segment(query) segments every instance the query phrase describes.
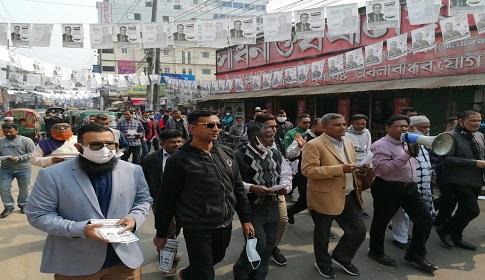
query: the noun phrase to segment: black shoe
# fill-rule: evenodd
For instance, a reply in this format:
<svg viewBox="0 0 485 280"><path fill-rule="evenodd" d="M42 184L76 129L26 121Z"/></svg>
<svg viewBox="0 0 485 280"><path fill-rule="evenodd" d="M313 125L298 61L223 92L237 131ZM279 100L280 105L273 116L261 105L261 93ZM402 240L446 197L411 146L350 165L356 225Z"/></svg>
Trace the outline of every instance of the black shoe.
<svg viewBox="0 0 485 280"><path fill-rule="evenodd" d="M332 257L333 261L338 265L346 272L351 275L356 276L358 276L360 273L359 269L356 267L350 262L343 262L339 261Z"/></svg>
<svg viewBox="0 0 485 280"><path fill-rule="evenodd" d="M455 245L449 234L446 234L442 232L442 228L441 227L437 227L436 229L436 233L437 233L441 241L446 247L451 248L455 246Z"/></svg>
<svg viewBox="0 0 485 280"><path fill-rule="evenodd" d="M21 205L23 206L19 206L21 213L23 214L27 213L25 211L25 205Z"/></svg>
<svg viewBox="0 0 485 280"><path fill-rule="evenodd" d="M434 271L438 269L438 266L435 265L426 260L424 257L411 256L411 255L406 254L404 258L407 262L414 264L419 267L426 270L430 271Z"/></svg>
<svg viewBox="0 0 485 280"><path fill-rule="evenodd" d="M274 247L273 252L272 250L273 261L277 264L281 266L283 266L287 264L287 260L284 256L280 251L278 247Z"/></svg>
<svg viewBox="0 0 485 280"><path fill-rule="evenodd" d="M363 212L363 219L368 219L370 216L365 212Z"/></svg>
<svg viewBox="0 0 485 280"><path fill-rule="evenodd" d="M446 223L446 220L441 219L437 218L435 218L432 224L437 227L441 226Z"/></svg>
<svg viewBox="0 0 485 280"><path fill-rule="evenodd" d="M336 275L331 267L321 267L316 264L318 263L314 263L314 265L317 269L320 275L324 276L322 277L333 279L331 278L336 278Z"/></svg>
<svg viewBox="0 0 485 280"><path fill-rule="evenodd" d="M378 255L374 254L369 251L368 256L369 257L377 262L387 266L397 266L397 262L384 254Z"/></svg>
<svg viewBox="0 0 485 280"><path fill-rule="evenodd" d="M392 240L392 243L397 247L403 250L407 251L409 248L409 243L405 242L407 243L402 243L396 240Z"/></svg>
<svg viewBox="0 0 485 280"><path fill-rule="evenodd" d="M336 235L332 232L330 232L329 237L329 239L336 239Z"/></svg>
<svg viewBox="0 0 485 280"><path fill-rule="evenodd" d="M0 218L5 218L13 212L14 208L5 208L1 214L0 213Z"/></svg>
<svg viewBox="0 0 485 280"><path fill-rule="evenodd" d="M290 224L294 224L295 222L294 216L290 209L291 208L287 208L288 223Z"/></svg>
<svg viewBox="0 0 485 280"><path fill-rule="evenodd" d="M464 239L456 239L452 241L454 243L456 247L459 247L467 250L474 251L478 248L477 247L464 241L462 240Z"/></svg>

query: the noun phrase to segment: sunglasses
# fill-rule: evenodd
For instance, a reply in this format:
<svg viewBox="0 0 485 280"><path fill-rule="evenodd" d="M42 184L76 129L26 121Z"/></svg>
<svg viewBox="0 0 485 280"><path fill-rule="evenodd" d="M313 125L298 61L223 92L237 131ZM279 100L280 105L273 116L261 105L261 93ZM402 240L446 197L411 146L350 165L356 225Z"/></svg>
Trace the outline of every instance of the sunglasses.
<svg viewBox="0 0 485 280"><path fill-rule="evenodd" d="M55 125L57 126L52 126L53 129L58 130L63 130L68 129L71 127L68 125Z"/></svg>
<svg viewBox="0 0 485 280"><path fill-rule="evenodd" d="M213 129L216 125L218 129L222 129L223 128L223 124L221 123L196 123L196 125L205 125L207 128L212 129Z"/></svg>
<svg viewBox="0 0 485 280"><path fill-rule="evenodd" d="M303 124L311 124L311 122L310 122L306 121L308 122L303 122Z"/></svg>
<svg viewBox="0 0 485 280"><path fill-rule="evenodd" d="M103 143L97 142L94 142L90 143L86 146L83 147L89 147L90 150L94 151L98 151L105 147L106 147L110 150L115 150L117 146L117 144L113 142Z"/></svg>

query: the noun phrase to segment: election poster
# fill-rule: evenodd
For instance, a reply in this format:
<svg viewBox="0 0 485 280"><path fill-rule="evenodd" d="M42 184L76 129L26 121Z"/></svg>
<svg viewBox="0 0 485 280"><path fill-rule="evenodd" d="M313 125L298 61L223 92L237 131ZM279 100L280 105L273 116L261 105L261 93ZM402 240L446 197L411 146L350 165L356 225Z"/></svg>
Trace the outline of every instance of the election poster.
<svg viewBox="0 0 485 280"><path fill-rule="evenodd" d="M443 43L450 43L462 40L470 37L470 32L467 15L465 14L458 14L458 15L451 17L446 18L440 21L439 22L442 34Z"/></svg>
<svg viewBox="0 0 485 280"><path fill-rule="evenodd" d="M360 23L360 17L358 11L358 4L356 3L354 4L350 4L326 7L326 13L328 29L329 35L334 36L356 33L359 31Z"/></svg>
<svg viewBox="0 0 485 280"><path fill-rule="evenodd" d="M111 49L114 47L113 38L113 34L112 36L113 29L111 24L91 24L89 25L90 33L90 40L91 48L94 49Z"/></svg>
<svg viewBox="0 0 485 280"><path fill-rule="evenodd" d="M324 37L325 19L325 12L323 7L321 8L301 10L294 11L295 23L295 30L297 39L311 38Z"/></svg>
<svg viewBox="0 0 485 280"><path fill-rule="evenodd" d="M400 24L400 0L374 0L372 1L366 1L366 9L367 29L370 30L382 29L391 28L398 28Z"/></svg>
<svg viewBox="0 0 485 280"><path fill-rule="evenodd" d="M292 30L292 12L285 12L283 13L274 13L266 14L262 15L263 21L263 26L264 38L265 42L275 42L282 41L291 40Z"/></svg>
<svg viewBox="0 0 485 280"><path fill-rule="evenodd" d="M393 37L388 39L386 43L387 47L388 60L393 60L398 59L407 55L407 37L408 35L409 34L405 33L398 36Z"/></svg>
<svg viewBox="0 0 485 280"><path fill-rule="evenodd" d="M425 52L429 50L434 49L435 45L435 29L434 24L430 24L428 25L418 29L412 30L411 33L412 41L413 53L421 52Z"/></svg>
<svg viewBox="0 0 485 280"><path fill-rule="evenodd" d="M237 17L232 17L229 23L229 39L231 45L248 44L255 44L256 42L257 25L257 21L255 16L239 16Z"/></svg>

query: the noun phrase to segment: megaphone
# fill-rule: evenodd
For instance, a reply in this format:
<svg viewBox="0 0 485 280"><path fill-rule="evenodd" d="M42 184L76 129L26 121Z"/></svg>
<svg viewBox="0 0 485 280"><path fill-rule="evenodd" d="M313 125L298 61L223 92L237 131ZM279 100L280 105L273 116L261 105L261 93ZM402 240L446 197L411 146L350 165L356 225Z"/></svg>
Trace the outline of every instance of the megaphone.
<svg viewBox="0 0 485 280"><path fill-rule="evenodd" d="M454 140L452 135L448 133L443 133L436 136L426 136L418 134L412 133L404 133L400 136L402 141L421 145L431 148L434 153L440 156L448 154L452 152L454 148Z"/></svg>

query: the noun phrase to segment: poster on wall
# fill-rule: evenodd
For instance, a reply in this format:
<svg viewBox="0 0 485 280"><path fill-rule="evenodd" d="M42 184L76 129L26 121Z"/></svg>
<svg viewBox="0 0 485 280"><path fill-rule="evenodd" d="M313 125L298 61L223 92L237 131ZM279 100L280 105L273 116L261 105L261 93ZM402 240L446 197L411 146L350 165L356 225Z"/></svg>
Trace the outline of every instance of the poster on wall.
<svg viewBox="0 0 485 280"><path fill-rule="evenodd" d="M172 25L172 38L174 47L194 47L198 46L199 39L198 36L198 30L197 21L175 21Z"/></svg>
<svg viewBox="0 0 485 280"><path fill-rule="evenodd" d="M358 48L351 51L345 53L345 67L347 71L351 71L361 69L364 67L364 59L362 51L362 48Z"/></svg>
<svg viewBox="0 0 485 280"><path fill-rule="evenodd" d="M230 43L231 45L248 44L255 44L256 42L257 25L257 21L255 16L242 16L238 17L232 17L229 23L229 31Z"/></svg>
<svg viewBox="0 0 485 280"><path fill-rule="evenodd" d="M272 76L272 83L271 81L272 87L277 87L281 85L283 74L283 70L274 70Z"/></svg>
<svg viewBox="0 0 485 280"><path fill-rule="evenodd" d="M282 13L274 13L266 14L262 15L263 21L264 42L275 42L282 41L291 40L292 28L292 12L284 12Z"/></svg>
<svg viewBox="0 0 485 280"><path fill-rule="evenodd" d="M117 44L117 48L140 48L141 39L140 36L140 28L139 24L133 24L127 23L125 24L120 24L116 26L116 34L115 36Z"/></svg>
<svg viewBox="0 0 485 280"><path fill-rule="evenodd" d="M329 35L334 36L349 34L359 32L360 23L360 19L358 11L358 4L356 3L354 4L350 4L326 7L326 13L328 29Z"/></svg>
<svg viewBox="0 0 485 280"><path fill-rule="evenodd" d="M51 37L54 24L32 24L31 34L30 41L30 46L41 47L49 47L50 45Z"/></svg>
<svg viewBox="0 0 485 280"><path fill-rule="evenodd" d="M142 26L143 42L144 48L166 48L168 45L168 22L162 22L160 23L144 23Z"/></svg>
<svg viewBox="0 0 485 280"><path fill-rule="evenodd" d="M225 82L224 92L230 92L232 90L233 86L233 79L227 79Z"/></svg>
<svg viewBox="0 0 485 280"><path fill-rule="evenodd" d="M83 24L63 24L61 25L62 31L62 46L65 48L83 48L84 46L84 35Z"/></svg>
<svg viewBox="0 0 485 280"><path fill-rule="evenodd" d="M0 45L7 45L8 43L9 36L7 35L8 27L8 23L0 23Z"/></svg>
<svg viewBox="0 0 485 280"><path fill-rule="evenodd" d="M441 7L441 0L406 0L406 5L408 13L408 18L411 25L418 25L434 23L438 21L438 19Z"/></svg>
<svg viewBox="0 0 485 280"><path fill-rule="evenodd" d="M449 14L451 16L462 14L467 15L465 14L470 14L484 12L485 10L485 0L448 0Z"/></svg>
<svg viewBox="0 0 485 280"><path fill-rule="evenodd" d="M272 73L266 73L264 74L263 75L263 89L270 89L271 85L271 81Z"/></svg>
<svg viewBox="0 0 485 280"><path fill-rule="evenodd" d="M482 34L485 33L485 10L484 12L473 14L476 25L478 32L478 34Z"/></svg>
<svg viewBox="0 0 485 280"><path fill-rule="evenodd" d="M323 71L325 64L325 60L322 60L314 62L311 64L312 76L312 80L319 80L323 78Z"/></svg>
<svg viewBox="0 0 485 280"><path fill-rule="evenodd" d="M227 21L224 19L215 19L213 20L205 20L201 21L200 28L201 26L201 32L202 36L201 43L202 46L213 47L228 47L228 33L229 33Z"/></svg>
<svg viewBox="0 0 485 280"><path fill-rule="evenodd" d="M343 64L344 54L341 54L336 56L330 57L327 59L328 69L328 73L331 75L340 73L343 69Z"/></svg>
<svg viewBox="0 0 485 280"><path fill-rule="evenodd" d="M374 0L372 1L366 1L366 10L367 30L373 30L391 28L398 28L400 24L400 0Z"/></svg>
<svg viewBox="0 0 485 280"><path fill-rule="evenodd" d="M435 45L435 30L434 24L430 24L421 28L412 30L411 32L412 40L413 53L420 52L425 52L429 50L434 49Z"/></svg>
<svg viewBox="0 0 485 280"><path fill-rule="evenodd" d="M298 76L298 83L303 83L307 81L308 77L308 73L310 69L311 64L300 64L297 66Z"/></svg>
<svg viewBox="0 0 485 280"><path fill-rule="evenodd" d="M294 67L290 67L285 69L285 76L286 84L293 84L296 82L297 78L297 68L296 66Z"/></svg>
<svg viewBox="0 0 485 280"><path fill-rule="evenodd" d="M244 82L242 78L237 78L233 81L235 81L235 84L236 92L243 92L245 89Z"/></svg>
<svg viewBox="0 0 485 280"><path fill-rule="evenodd" d="M91 48L94 49L112 49L114 46L113 40L112 29L113 29L111 24L91 24L89 25L90 35L90 40Z"/></svg>
<svg viewBox="0 0 485 280"><path fill-rule="evenodd" d="M252 89L255 90L260 90L261 88L261 75L254 75L252 78Z"/></svg>
<svg viewBox="0 0 485 280"><path fill-rule="evenodd" d="M403 57L407 55L407 33L405 33L398 36L393 37L388 39L386 45L387 43L387 47L388 59L390 60L394 60Z"/></svg>
<svg viewBox="0 0 485 280"><path fill-rule="evenodd" d="M377 65L381 63L383 59L383 41L381 41L374 44L365 46L365 66L370 66Z"/></svg>
<svg viewBox="0 0 485 280"><path fill-rule="evenodd" d="M450 43L466 39L466 38L470 37L470 31L468 22L468 18L466 14L460 14L455 16L444 19L439 22L442 34L443 43Z"/></svg>
<svg viewBox="0 0 485 280"><path fill-rule="evenodd" d="M313 38L324 37L325 21L325 14L323 6L322 8L310 9L302 10L298 10L294 12L295 23L295 30L297 39L309 38Z"/></svg>
<svg viewBox="0 0 485 280"><path fill-rule="evenodd" d="M31 24L21 23L10 23L10 29L11 33L10 36L10 40L13 46L16 47L28 46L30 38Z"/></svg>

